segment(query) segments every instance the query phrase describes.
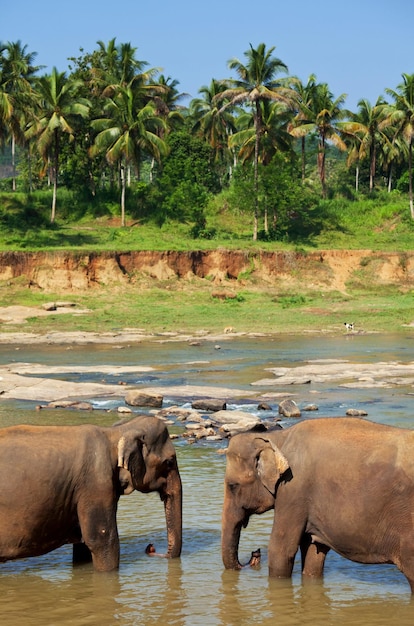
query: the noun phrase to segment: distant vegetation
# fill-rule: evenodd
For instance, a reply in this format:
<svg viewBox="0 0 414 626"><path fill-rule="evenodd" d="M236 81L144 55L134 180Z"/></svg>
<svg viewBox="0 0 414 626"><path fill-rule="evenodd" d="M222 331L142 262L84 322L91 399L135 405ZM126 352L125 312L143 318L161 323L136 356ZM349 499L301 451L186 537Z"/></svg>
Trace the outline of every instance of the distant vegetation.
<svg viewBox="0 0 414 626"><path fill-rule="evenodd" d="M69 73L53 69L50 75L40 75L41 68L34 64L36 55L19 42L0 44L0 173L0 249L172 249L261 247L411 249L414 218L412 183L412 146L414 134L414 74L402 74L402 83L372 104L361 98L357 113L346 110L344 93L337 97L312 74L305 85L298 78L287 76L287 67L264 43L245 51L245 61L230 59L229 67L238 79L212 80L210 85L200 87L199 96L184 106L177 80L164 76L136 58L136 49L128 43L116 44L115 38L106 44L99 41L95 50L70 59Z"/></svg>

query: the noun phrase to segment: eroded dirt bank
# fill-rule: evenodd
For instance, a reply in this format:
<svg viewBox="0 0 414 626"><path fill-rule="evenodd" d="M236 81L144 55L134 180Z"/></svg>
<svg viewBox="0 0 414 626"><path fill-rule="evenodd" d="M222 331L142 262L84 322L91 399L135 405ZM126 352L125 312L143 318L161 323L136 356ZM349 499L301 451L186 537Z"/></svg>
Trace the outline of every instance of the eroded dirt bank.
<svg viewBox="0 0 414 626"><path fill-rule="evenodd" d="M211 251L179 252L175 251L155 252L151 251L91 253L51 252L45 253L6 252L0 253L0 281L7 281L24 276L30 284L46 291L61 292L77 292L104 285L131 283L143 277L158 280L204 278L216 283L235 280L243 281L254 280L270 283L282 283L303 282L309 287L344 291L350 281L373 284L397 284L411 289L414 284L414 252L374 252L367 250L330 250L314 252L274 251L246 252L219 249Z"/></svg>

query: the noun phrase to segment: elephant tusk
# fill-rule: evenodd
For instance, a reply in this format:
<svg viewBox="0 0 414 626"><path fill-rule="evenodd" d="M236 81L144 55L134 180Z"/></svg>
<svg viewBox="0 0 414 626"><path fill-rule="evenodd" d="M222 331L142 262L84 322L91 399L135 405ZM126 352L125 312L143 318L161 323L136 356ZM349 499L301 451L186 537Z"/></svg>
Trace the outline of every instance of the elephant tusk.
<svg viewBox="0 0 414 626"><path fill-rule="evenodd" d="M125 453L124 455L125 449L125 445L126 441L124 436L123 436L119 439L118 444L118 467L121 468L128 470L127 464L125 462Z"/></svg>

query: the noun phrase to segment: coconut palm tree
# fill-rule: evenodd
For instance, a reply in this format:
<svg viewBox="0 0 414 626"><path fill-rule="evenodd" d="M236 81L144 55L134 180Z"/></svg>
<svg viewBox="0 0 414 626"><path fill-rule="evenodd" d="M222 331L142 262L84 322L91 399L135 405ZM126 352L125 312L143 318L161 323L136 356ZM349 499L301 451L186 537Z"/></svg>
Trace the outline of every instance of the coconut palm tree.
<svg viewBox="0 0 414 626"><path fill-rule="evenodd" d="M261 112L262 128L260 139L258 160L261 165L268 166L277 152L290 153L293 155L292 144L292 137L288 131L288 124L291 118L291 113L285 103L266 100L260 103ZM230 137L229 144L231 148L238 148L238 155L243 163L251 161L255 154L256 146L256 134L254 126L254 117L251 112L247 111L239 115L237 119L238 131ZM263 213L264 221L264 231L268 234L268 219L266 202L264 205Z"/></svg>
<svg viewBox="0 0 414 626"><path fill-rule="evenodd" d="M296 95L295 98L297 102L297 113L289 125L289 130L308 122L312 121L307 116L312 103L316 86L316 75L311 73L305 86L297 77L292 78L292 88ZM306 136L305 134L300 137L301 141L301 161L302 181L305 181L306 169Z"/></svg>
<svg viewBox="0 0 414 626"><path fill-rule="evenodd" d="M299 103L302 117L299 124L291 129L291 134L295 137L302 137L311 133L316 133L318 137L318 147L317 160L318 172L322 188L322 195L325 199L327 195L326 180L326 153L328 142L333 144L339 149L345 151L346 145L338 130L337 122L343 118L347 113L342 107L347 96L344 94L335 99L333 95L330 91L326 83L319 83L312 88L311 95L308 103Z"/></svg>
<svg viewBox="0 0 414 626"><path fill-rule="evenodd" d="M413 158L414 124L414 74L407 74L402 74L403 82L398 85L396 90L386 89L386 93L392 96L394 100L394 105L389 111L387 119L395 128L395 136L403 139L407 143L408 149L409 196L411 218L414 219L413 184L412 178Z"/></svg>
<svg viewBox="0 0 414 626"><path fill-rule="evenodd" d="M37 81L37 89L40 99L40 107L37 119L31 123L27 133L27 137L36 137L38 150L43 159L45 166L44 172L51 165L53 188L51 215L51 222L55 222L59 166L60 138L62 133L67 134L72 141L75 135L75 124L78 117L87 118L89 114L90 104L89 100L78 95L84 83L79 80L74 80L67 77L65 72L60 73L53 67L51 74L40 77Z"/></svg>
<svg viewBox="0 0 414 626"><path fill-rule="evenodd" d="M252 47L244 53L247 60L245 64L235 57L228 62L228 67L236 72L238 79L223 81L228 87L216 96L217 102L224 102L221 111L230 106L249 104L253 110L255 135L254 168L254 199L255 197L253 239L257 241L258 225L258 170L260 143L260 139L263 129L262 111L260 103L267 100L279 101L291 106L293 102L293 92L275 77L281 72L287 72L287 66L280 59L272 56L276 47L266 48L265 43L260 43L256 49Z"/></svg>
<svg viewBox="0 0 414 626"><path fill-rule="evenodd" d="M9 42L1 46L0 51L0 119L3 123L3 129L0 133L4 139L6 132L11 138L12 170L12 183L14 192L16 188L16 144L24 145L25 141L24 129L35 105L35 94L33 90L33 84L36 72L42 67L33 65L37 53L27 52L27 46L23 46L20 40L16 42Z"/></svg>
<svg viewBox="0 0 414 626"><path fill-rule="evenodd" d="M192 121L192 131L204 138L214 151L215 159L216 163L220 162L229 165L230 177L232 167L235 161L234 151L229 151L229 139L236 130L235 118L230 110L221 108L218 102L218 96L228 87L222 82L213 79L209 86L202 86L199 90L200 97L192 99L189 106L189 114Z"/></svg>
<svg viewBox="0 0 414 626"><path fill-rule="evenodd" d="M104 153L108 163L119 168L121 184L121 225L125 227L125 197L126 183L125 168L131 165L135 166L139 173L140 164L143 152L149 154L159 161L167 152L167 147L160 135L159 131L166 124L156 113L155 105L151 102L142 107L141 93L131 84L126 87L118 86L113 96L107 99L104 111L107 116L92 121L91 125L96 134L94 144L90 150L91 157Z"/></svg>
<svg viewBox="0 0 414 626"><path fill-rule="evenodd" d="M130 43L124 43L117 45L115 38L108 42L107 46L101 41L97 41L99 48L91 57L91 87L94 93L106 97L111 97L119 87L133 86L137 82L143 93L147 91L147 102L151 99L155 93L162 94L168 91L167 86L157 85L156 77L159 73L159 68L144 69L149 63L136 59L136 48L132 47Z"/></svg>
<svg viewBox="0 0 414 626"><path fill-rule="evenodd" d="M372 192L374 188L378 151L383 144L389 144L389 140L386 131L389 125L386 121L386 101L380 96L373 107L367 99L358 100L358 113L351 116L351 121L339 122L337 126L342 132L355 138L359 143L359 147L353 146L353 155L356 156L359 162L368 156L369 162L369 191Z"/></svg>
<svg viewBox="0 0 414 626"><path fill-rule="evenodd" d="M288 124L291 118L291 112L284 103L278 102L264 101L260 103L261 112L262 128L259 144L259 153L258 157L259 163L265 166L269 164L272 158L276 152L290 152L292 149L292 137L288 131ZM254 126L254 117L251 112L245 111L240 114L237 119L237 132L230 137L229 143L230 147L239 147L239 158L244 162L251 160L254 157L256 148L256 134Z"/></svg>

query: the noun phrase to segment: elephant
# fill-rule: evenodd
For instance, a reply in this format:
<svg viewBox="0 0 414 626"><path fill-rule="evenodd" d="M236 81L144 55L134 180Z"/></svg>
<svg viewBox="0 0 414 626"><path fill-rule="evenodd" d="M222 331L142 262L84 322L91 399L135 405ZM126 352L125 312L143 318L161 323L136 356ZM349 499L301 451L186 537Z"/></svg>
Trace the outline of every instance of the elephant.
<svg viewBox="0 0 414 626"><path fill-rule="evenodd" d="M152 416L141 416L110 427L101 427L90 424L67 426L18 425L0 429L0 562L44 554L66 544L73 544L73 561L91 560L96 571L111 571L119 568L120 547L116 516L119 498L136 490L144 493L158 492L164 504L168 545L166 557L180 557L182 545L182 487L175 450L164 421Z"/></svg>
<svg viewBox="0 0 414 626"><path fill-rule="evenodd" d="M310 418L287 428L260 433L254 432L238 434L231 438L226 453L227 458L224 485L224 499L222 515L222 558L225 569L240 569L238 550L242 527L247 527L250 516L275 509L268 550L269 577L290 578L298 549L302 555L302 578L322 578L326 554L331 549L351 561L371 564L394 563L406 577L414 594L414 431L375 423L366 419L351 417Z"/></svg>

